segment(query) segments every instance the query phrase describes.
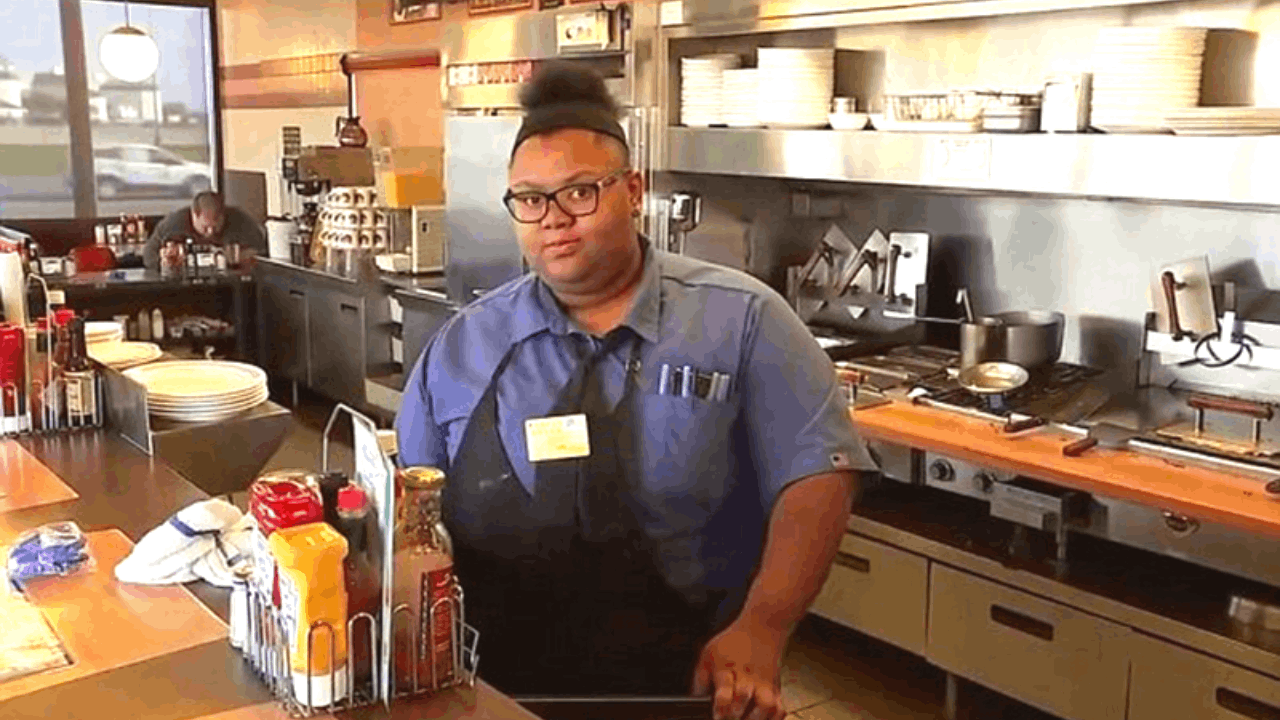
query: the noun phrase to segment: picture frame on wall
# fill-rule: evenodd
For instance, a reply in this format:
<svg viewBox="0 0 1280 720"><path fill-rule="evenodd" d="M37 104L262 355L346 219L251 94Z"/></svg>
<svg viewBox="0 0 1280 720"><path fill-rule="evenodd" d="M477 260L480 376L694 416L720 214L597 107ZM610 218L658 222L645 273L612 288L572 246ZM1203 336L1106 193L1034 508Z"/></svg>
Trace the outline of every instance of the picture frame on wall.
<svg viewBox="0 0 1280 720"><path fill-rule="evenodd" d="M479 15L534 8L534 0L468 0L468 10L470 15Z"/></svg>
<svg viewBox="0 0 1280 720"><path fill-rule="evenodd" d="M442 16L442 2L435 1L427 2L420 0L392 0L392 9L390 21L393 24L400 24L430 20L439 20Z"/></svg>

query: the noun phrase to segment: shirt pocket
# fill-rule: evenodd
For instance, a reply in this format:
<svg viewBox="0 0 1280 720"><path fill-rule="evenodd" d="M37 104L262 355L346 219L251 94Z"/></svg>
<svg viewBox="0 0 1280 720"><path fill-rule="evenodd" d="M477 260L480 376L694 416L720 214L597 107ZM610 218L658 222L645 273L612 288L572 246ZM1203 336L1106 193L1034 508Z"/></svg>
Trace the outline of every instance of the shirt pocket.
<svg viewBox="0 0 1280 720"><path fill-rule="evenodd" d="M735 470L732 429L739 411L736 403L707 401L699 398L648 394L644 396L641 453L644 483L642 498L669 532L678 533L700 528L719 507L729 489Z"/></svg>

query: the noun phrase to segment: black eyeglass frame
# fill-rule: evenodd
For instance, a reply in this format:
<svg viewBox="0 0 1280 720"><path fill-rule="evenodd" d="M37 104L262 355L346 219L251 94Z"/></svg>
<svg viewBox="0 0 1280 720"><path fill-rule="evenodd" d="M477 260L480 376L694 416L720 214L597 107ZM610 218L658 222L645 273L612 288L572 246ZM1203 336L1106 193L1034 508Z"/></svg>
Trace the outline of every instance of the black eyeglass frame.
<svg viewBox="0 0 1280 720"><path fill-rule="evenodd" d="M548 213L553 202L567 215L571 217L584 217L592 215L598 210L600 195L605 188L605 183L610 180L626 174L633 170L629 167L624 167L609 173L593 182L575 183L563 186L551 192L527 191L516 192L510 189L505 192L502 199L504 207L516 222L524 224L535 224L543 221ZM571 212L555 197L565 191L590 187L594 193L594 201L590 211L578 213ZM511 201L519 196L540 196L548 200L543 206L543 212L538 218L530 220L524 220L518 217Z"/></svg>

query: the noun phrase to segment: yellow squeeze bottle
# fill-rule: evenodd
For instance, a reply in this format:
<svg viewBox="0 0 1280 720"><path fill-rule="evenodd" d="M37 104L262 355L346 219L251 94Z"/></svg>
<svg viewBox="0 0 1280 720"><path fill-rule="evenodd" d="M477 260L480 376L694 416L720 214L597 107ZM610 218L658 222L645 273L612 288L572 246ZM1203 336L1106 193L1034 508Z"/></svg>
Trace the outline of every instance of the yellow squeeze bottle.
<svg viewBox="0 0 1280 720"><path fill-rule="evenodd" d="M347 639L346 635L347 605L343 563L348 551L347 540L323 521L279 529L267 539L278 568L282 618L287 639L290 643L290 660L295 698L301 704L324 708L346 697L348 689ZM308 669L308 631L315 622L328 623L312 631L311 663ZM330 629L332 627L333 653L331 658Z"/></svg>

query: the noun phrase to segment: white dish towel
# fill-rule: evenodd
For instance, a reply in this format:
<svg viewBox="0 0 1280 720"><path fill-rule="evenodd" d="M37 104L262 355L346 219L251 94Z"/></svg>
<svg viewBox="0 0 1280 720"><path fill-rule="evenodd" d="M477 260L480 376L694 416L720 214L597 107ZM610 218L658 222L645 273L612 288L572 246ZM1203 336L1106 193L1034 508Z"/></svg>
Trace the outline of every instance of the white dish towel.
<svg viewBox="0 0 1280 720"><path fill-rule="evenodd" d="M235 569L249 566L251 561L250 536L255 524L251 515L243 514L237 507L219 499L211 499L195 503L181 510L144 536L129 555L115 567L115 577L122 582L152 585L179 584L201 579L220 587L232 587Z"/></svg>

